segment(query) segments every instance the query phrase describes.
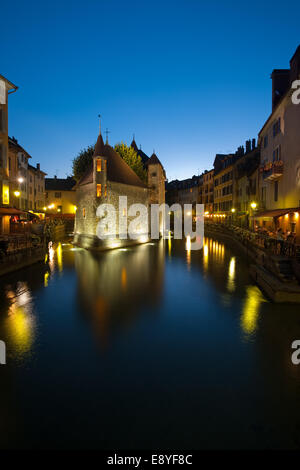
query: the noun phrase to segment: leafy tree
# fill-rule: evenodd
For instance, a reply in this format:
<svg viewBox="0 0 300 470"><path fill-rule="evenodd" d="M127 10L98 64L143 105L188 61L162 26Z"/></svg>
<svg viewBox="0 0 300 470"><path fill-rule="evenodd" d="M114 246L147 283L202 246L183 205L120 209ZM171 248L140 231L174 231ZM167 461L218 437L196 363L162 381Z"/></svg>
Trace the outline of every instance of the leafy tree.
<svg viewBox="0 0 300 470"><path fill-rule="evenodd" d="M115 150L131 168L137 175L142 181L147 182L147 173L143 166L143 164L141 158L137 153L132 147L128 147L125 143L121 142L121 143L116 144L114 148Z"/></svg>
<svg viewBox="0 0 300 470"><path fill-rule="evenodd" d="M92 164L92 158L94 151L94 147L95 146L91 145L86 148L81 150L77 156L73 159L72 164L73 174L75 181L79 181L86 171L88 167Z"/></svg>

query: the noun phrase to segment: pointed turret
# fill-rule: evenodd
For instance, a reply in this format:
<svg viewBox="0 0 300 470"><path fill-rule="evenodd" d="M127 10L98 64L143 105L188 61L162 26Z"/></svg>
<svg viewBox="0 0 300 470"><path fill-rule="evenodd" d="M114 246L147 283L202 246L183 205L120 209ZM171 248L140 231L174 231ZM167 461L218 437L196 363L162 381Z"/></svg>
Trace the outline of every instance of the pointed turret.
<svg viewBox="0 0 300 470"><path fill-rule="evenodd" d="M163 167L160 161L154 151L153 153L148 161L148 165L153 164L159 164Z"/></svg>
<svg viewBox="0 0 300 470"><path fill-rule="evenodd" d="M101 133L100 133L98 137L97 141L95 145L94 153L93 157L102 156L104 155L104 144L103 139Z"/></svg>
<svg viewBox="0 0 300 470"><path fill-rule="evenodd" d="M138 148L134 138L133 139L131 143L131 147L137 152L138 152Z"/></svg>

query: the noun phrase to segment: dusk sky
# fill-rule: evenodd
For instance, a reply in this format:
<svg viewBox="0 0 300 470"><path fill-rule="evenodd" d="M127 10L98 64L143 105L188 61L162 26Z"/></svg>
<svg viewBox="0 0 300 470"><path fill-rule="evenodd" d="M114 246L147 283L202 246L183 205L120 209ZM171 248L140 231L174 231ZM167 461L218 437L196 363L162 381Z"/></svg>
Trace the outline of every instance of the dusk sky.
<svg viewBox="0 0 300 470"><path fill-rule="evenodd" d="M120 141L131 142L133 132L137 143L150 156L154 148L164 166L169 180L186 178L212 167L215 154L234 151L249 138L256 137L271 109L271 85L270 74L273 68L288 68L290 59L300 42L299 28L300 4L296 2L263 2L259 1L245 2L214 1L208 2L191 0L177 1L100 1L100 0L42 2L26 1L2 2L0 11L2 40L0 73L20 88L9 99L9 135L17 138L19 142L32 156L31 164L41 163L41 168L51 176L64 177L71 172L71 160L83 148L96 142L98 130L98 114L102 114L102 129L110 129L109 140L112 145Z"/></svg>

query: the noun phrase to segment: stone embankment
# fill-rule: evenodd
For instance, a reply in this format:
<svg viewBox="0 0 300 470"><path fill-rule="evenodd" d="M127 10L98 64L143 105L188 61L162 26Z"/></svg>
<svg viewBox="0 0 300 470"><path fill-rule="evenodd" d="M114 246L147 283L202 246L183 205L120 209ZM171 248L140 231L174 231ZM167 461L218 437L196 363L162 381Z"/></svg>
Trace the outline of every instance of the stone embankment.
<svg viewBox="0 0 300 470"><path fill-rule="evenodd" d="M246 256L250 265L250 274L258 285L266 294L269 298L275 302L284 302L300 303L300 246L289 243L276 240L269 238L262 234L255 233L238 227L222 224L205 222L205 235L221 239L238 250Z"/></svg>

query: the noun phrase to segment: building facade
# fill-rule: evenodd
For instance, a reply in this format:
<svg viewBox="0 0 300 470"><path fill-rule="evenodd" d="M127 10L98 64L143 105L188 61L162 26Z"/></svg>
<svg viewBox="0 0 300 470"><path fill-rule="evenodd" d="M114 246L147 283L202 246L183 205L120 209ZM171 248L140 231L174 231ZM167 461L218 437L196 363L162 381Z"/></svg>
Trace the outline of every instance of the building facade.
<svg viewBox="0 0 300 470"><path fill-rule="evenodd" d="M82 247L92 249L113 248L127 244L126 239L121 239L127 235L128 226L135 217L128 213L128 209L132 204L139 203L148 207L149 200L147 187L114 149L107 144L105 146L100 133L96 144L92 164L76 186L76 195L77 209L75 219L75 227L74 242ZM149 221L148 214L146 218L142 218L136 226L135 234L137 243L148 240ZM107 214L96 212L100 204L110 204L114 211L106 212ZM127 196L127 207L120 206L119 196ZM106 241L98 237L101 226L101 235L105 235Z"/></svg>
<svg viewBox="0 0 300 470"><path fill-rule="evenodd" d="M18 142L14 137L10 138L10 136L8 141L9 145L9 178L10 184L11 200L12 206L22 210L26 210L33 209L29 202L28 197L29 184L28 166L29 166L28 162L31 157L28 153Z"/></svg>
<svg viewBox="0 0 300 470"><path fill-rule="evenodd" d="M9 169L8 158L8 96L17 90L17 87L4 77L0 75L0 233L8 233L9 229L10 211L11 204L10 203Z"/></svg>
<svg viewBox="0 0 300 470"><path fill-rule="evenodd" d="M221 154L217 154L215 158L214 165L214 212L219 213L221 212L226 215L231 215L231 210L233 207L234 190L233 189L234 180L233 179L234 159L234 155L232 154L225 155Z"/></svg>
<svg viewBox="0 0 300 470"><path fill-rule="evenodd" d="M44 210L45 204L45 179L46 173L40 169L40 165L38 162L35 168L33 165L28 164L28 176L27 181L28 191L27 195L28 199L28 205L31 210L36 211L40 211Z"/></svg>
<svg viewBox="0 0 300 470"><path fill-rule="evenodd" d="M75 214L77 209L76 202L76 192L75 188L76 182L72 177L65 178L65 179L55 177L53 178L45 178L45 207L47 212L54 213L61 213L62 215L71 214Z"/></svg>
<svg viewBox="0 0 300 470"><path fill-rule="evenodd" d="M213 212L214 208L214 169L210 170L206 170L203 174L202 200L202 202L204 205L204 211L210 213L210 214Z"/></svg>
<svg viewBox="0 0 300 470"><path fill-rule="evenodd" d="M292 99L293 92L292 83L300 78L300 45L290 61L290 69L275 69L272 73L272 112L259 133L259 141L261 149L260 186L260 197L262 210L256 214L256 224L277 228L281 226L287 232L297 233L298 238L300 234L299 216L300 208L300 104L293 104Z"/></svg>
<svg viewBox="0 0 300 470"><path fill-rule="evenodd" d="M149 198L149 204L165 204L165 184L166 176L165 171L160 161L154 152L147 162L147 174L148 178ZM164 211L160 211L159 218L159 230L161 237L164 233L165 229L165 215Z"/></svg>

